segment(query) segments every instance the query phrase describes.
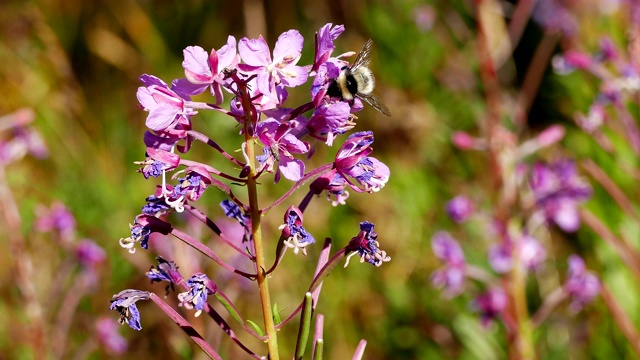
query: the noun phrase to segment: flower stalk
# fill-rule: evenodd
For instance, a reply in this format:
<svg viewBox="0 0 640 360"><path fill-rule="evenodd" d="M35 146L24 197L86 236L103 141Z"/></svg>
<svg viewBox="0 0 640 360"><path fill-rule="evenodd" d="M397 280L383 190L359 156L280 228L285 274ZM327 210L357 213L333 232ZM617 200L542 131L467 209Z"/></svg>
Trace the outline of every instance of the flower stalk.
<svg viewBox="0 0 640 360"><path fill-rule="evenodd" d="M279 360L279 351L277 337L273 315L267 275L267 268L265 256L265 250L262 236L261 225L261 214L258 200L255 143L253 139L250 135L252 131L250 129L257 120L254 117L255 112L251 111L253 107L250 101L246 87L246 83L240 82L238 84L245 113L243 125L245 137L245 149L248 160L249 173L246 184L249 200L249 204L256 270L256 278L258 285L264 324L267 337L268 350L270 359L275 360Z"/></svg>

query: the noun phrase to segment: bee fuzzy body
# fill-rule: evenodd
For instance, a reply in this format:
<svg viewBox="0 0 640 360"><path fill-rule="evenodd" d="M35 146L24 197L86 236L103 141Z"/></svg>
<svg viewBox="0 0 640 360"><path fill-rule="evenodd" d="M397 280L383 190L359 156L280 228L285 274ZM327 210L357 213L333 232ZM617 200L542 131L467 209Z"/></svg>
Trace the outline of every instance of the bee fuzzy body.
<svg viewBox="0 0 640 360"><path fill-rule="evenodd" d="M336 97L348 102L352 102L357 97L385 115L390 116L389 110L373 93L375 85L375 79L372 72L368 67L371 58L369 58L372 45L372 41L368 40L365 44L351 67L346 66L342 68L338 77L332 81L327 90L327 94L331 97Z"/></svg>

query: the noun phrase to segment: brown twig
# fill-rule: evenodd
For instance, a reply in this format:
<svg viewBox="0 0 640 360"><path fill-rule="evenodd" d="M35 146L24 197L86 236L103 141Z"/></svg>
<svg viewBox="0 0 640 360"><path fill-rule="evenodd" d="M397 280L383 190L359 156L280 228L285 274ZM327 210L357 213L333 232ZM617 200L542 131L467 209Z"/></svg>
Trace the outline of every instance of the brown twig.
<svg viewBox="0 0 640 360"><path fill-rule="evenodd" d="M622 332L637 355L640 356L640 335L631 320L629 316L621 306L609 288L603 284L601 290L601 294L604 301L618 327Z"/></svg>

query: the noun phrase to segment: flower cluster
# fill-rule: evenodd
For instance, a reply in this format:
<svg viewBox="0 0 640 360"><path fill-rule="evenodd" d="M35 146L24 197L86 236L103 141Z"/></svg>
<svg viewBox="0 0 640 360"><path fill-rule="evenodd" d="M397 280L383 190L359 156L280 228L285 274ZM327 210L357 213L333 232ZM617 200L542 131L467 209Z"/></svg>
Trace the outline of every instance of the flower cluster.
<svg viewBox="0 0 640 360"><path fill-rule="evenodd" d="M596 140L602 148L608 151L613 151L614 147L607 134L607 128L611 128L626 140L636 154L640 154L640 129L629 110L627 104L636 102L635 95L640 88L640 69L631 56L626 56L609 37L603 37L600 41L599 48L595 53L589 54L579 50L569 49L562 54L554 57L553 65L556 72L564 75L578 70L590 74L599 80L600 84L598 93L586 114L579 113L575 115L574 119L577 125ZM637 13L637 4L633 4L635 10ZM619 122L619 128L614 125Z"/></svg>
<svg viewBox="0 0 640 360"><path fill-rule="evenodd" d="M578 175L576 164L571 159L562 159L551 162L536 161L530 166L527 158L542 149L556 143L563 138L565 132L563 126L555 125L544 130L537 136L518 145L516 135L503 127L496 131L494 140L500 144L497 157L499 169L504 172L500 179L502 196L506 199L522 198L522 208L517 208L514 201L510 202L506 211L482 210L467 195L458 195L446 203L445 211L454 222L462 226L471 219L485 227L486 238L480 235L477 241L488 243L486 247L487 261L494 274L467 262L460 244L446 231L437 232L432 238L433 254L445 264L432 273L431 281L434 286L443 289L444 296L448 298L462 294L465 290L467 281L476 281L484 288L471 304L481 315L480 322L486 326L492 320L503 316L506 311L522 304L508 305L517 295L509 294L505 283L519 276L523 284L525 276L545 267L548 253L543 240L548 238L552 223L565 232L576 232L581 225L579 205L590 198L592 191L591 186ZM572 308L577 309L590 301L599 293L598 279L574 263L575 272L570 273L568 284L563 287L563 292L569 294L572 299ZM466 133L457 132L452 135L453 144L464 150L488 150L486 139L478 139ZM589 284L588 289L578 289L582 283ZM511 326L510 320L504 323ZM579 260L570 260L577 264Z"/></svg>
<svg viewBox="0 0 640 360"><path fill-rule="evenodd" d="M316 33L313 63L306 65L300 63L304 39L297 30L289 30L279 36L272 51L263 37L237 39L230 35L222 48L207 51L198 45L184 48L184 77L167 82L153 75L141 75L137 97L141 108L148 113L146 123L149 130L143 135L146 148L145 159L136 163L145 179L161 178L154 193L145 198L146 203L130 226L130 237L120 239L120 245L133 254L137 244L148 251L151 233L171 235L197 250L232 273L253 280L257 279L264 311L271 311L265 292L266 275L274 271L287 250L306 255L315 238L303 225L304 213L314 196L325 192L333 205L344 204L349 195L348 189L360 193L373 193L382 189L389 180L390 170L384 163L372 156L374 136L371 130L345 134L357 126L355 113L362 109L363 103L356 97L336 96L331 90L342 69L350 64L345 58L356 54L352 51L334 57L334 42L345 28L328 23ZM150 269L147 275L153 282L168 281L167 294L180 285L185 291L177 294L180 306L196 310L196 316L205 311L225 330L219 316L207 304L209 295L214 295L236 319L240 319L233 304L205 273L199 272L184 281L175 262L158 257L159 265ZM217 255L217 251L171 225L172 214L185 212L203 223L240 255L255 263L255 273L248 273L236 268ZM335 262L357 254L362 260L378 267L391 259L379 246L373 223L363 222L357 235L325 265L312 280L312 288L333 269ZM265 263L260 226L262 217L276 206L284 202L305 183L311 183L307 195L298 206L292 205L285 211L276 259L270 268ZM197 115L205 111L213 111L239 125L238 150L228 151L198 129ZM245 233L241 246L196 206L210 187L221 191L226 197L220 205L224 215L237 221ZM131 289L114 296L111 308L121 313L121 321L138 330L142 327L135 302L149 296ZM285 183L291 189L267 208L258 208L258 186L266 174L272 174L274 183ZM196 141L207 145L231 165L232 172L221 172L218 167L188 159L187 155ZM346 138L331 162L310 170L307 160L317 153L319 145L333 146L342 136ZM293 107L287 104L289 91L311 80L312 84L307 103ZM247 188L249 201L244 202L236 195L234 185ZM210 102L193 101L195 97L207 93L216 98ZM276 338L275 328L267 323L266 336Z"/></svg>

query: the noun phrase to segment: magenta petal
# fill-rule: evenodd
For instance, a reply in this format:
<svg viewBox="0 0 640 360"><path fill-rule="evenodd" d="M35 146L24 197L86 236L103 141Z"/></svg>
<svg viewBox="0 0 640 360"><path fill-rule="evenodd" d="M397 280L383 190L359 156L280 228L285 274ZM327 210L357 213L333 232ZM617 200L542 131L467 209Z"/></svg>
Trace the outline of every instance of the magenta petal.
<svg viewBox="0 0 640 360"><path fill-rule="evenodd" d="M186 77L193 83L201 83L210 82L213 74L209 67L208 58L209 57L206 51L202 48L198 46L189 46L183 50L184 60L182 65L185 70Z"/></svg>
<svg viewBox="0 0 640 360"><path fill-rule="evenodd" d="M290 159L286 157L281 157L279 164L279 169L283 176L289 180L293 181L297 181L301 179L304 175L305 167L304 163L298 159Z"/></svg>
<svg viewBox="0 0 640 360"><path fill-rule="evenodd" d="M292 153L296 153L301 154L305 153L309 151L310 147L309 143L300 140L295 136L290 134L286 134L279 142L284 145L287 150Z"/></svg>
<svg viewBox="0 0 640 360"><path fill-rule="evenodd" d="M237 51L236 46L236 40L234 36L229 36L226 45L222 46L217 52L218 60L218 66L217 71L220 71L225 68L232 65L236 60Z"/></svg>
<svg viewBox="0 0 640 360"><path fill-rule="evenodd" d="M378 177L382 179L388 179L390 176L390 171L387 165L377 159L373 157L368 157L368 158L371 162L375 170L375 176Z"/></svg>
<svg viewBox="0 0 640 360"><path fill-rule="evenodd" d="M166 129L169 125L173 123L178 112L177 111L176 107L166 103L161 103L163 104L159 104L154 108L149 110L149 114L146 121L146 126L151 129L155 131L161 131Z"/></svg>
<svg viewBox="0 0 640 360"><path fill-rule="evenodd" d="M553 215L553 219L559 227L568 232L575 232L579 228L580 224L580 218L576 204L570 201L561 201L558 207Z"/></svg>
<svg viewBox="0 0 640 360"><path fill-rule="evenodd" d="M149 131L145 131L143 138L144 139L144 143L147 148L152 148L167 151L171 151L171 149L175 144L178 140L176 138L172 138L162 137L155 134Z"/></svg>
<svg viewBox="0 0 640 360"><path fill-rule="evenodd" d="M191 96L200 94L205 91L209 84L207 83L202 84L194 83L185 78L181 78L173 81L172 84L172 90L181 97L187 99Z"/></svg>
<svg viewBox="0 0 640 360"><path fill-rule="evenodd" d="M449 263L460 264L464 263L464 255L462 249L459 244L448 232L444 231L440 231L433 235L431 242L433 252L435 256Z"/></svg>
<svg viewBox="0 0 640 360"><path fill-rule="evenodd" d="M279 126L279 122L273 118L269 118L262 121L258 124L256 129L256 133L262 144L268 147L275 143L274 137L277 130Z"/></svg>
<svg viewBox="0 0 640 360"><path fill-rule="evenodd" d="M258 73L258 74L256 79L258 91L262 94L267 96L271 95L272 91L271 82L271 77L269 73L263 72Z"/></svg>
<svg viewBox="0 0 640 360"><path fill-rule="evenodd" d="M308 72L309 68L300 66L288 66L280 72L281 76L281 80L284 85L289 87L293 87L298 86L303 84L307 81L308 77Z"/></svg>
<svg viewBox="0 0 640 360"><path fill-rule="evenodd" d="M180 156L171 152L167 151L148 147L147 149L147 153L149 157L155 160L160 161L168 165L172 168L177 168L180 163Z"/></svg>
<svg viewBox="0 0 640 360"><path fill-rule="evenodd" d="M276 43L273 54L274 58L274 63L282 63L280 62L291 63L295 59L294 65L296 63L300 56L303 45L304 39L300 33L296 30L289 30L279 36L278 40Z"/></svg>
<svg viewBox="0 0 640 360"><path fill-rule="evenodd" d="M154 108L158 105L157 104L152 95L150 90L148 88L144 87L139 87L137 91L137 98L140 103L144 109L148 111L149 110Z"/></svg>
<svg viewBox="0 0 640 360"><path fill-rule="evenodd" d="M149 86L156 85L161 87L168 88L168 85L162 80L152 75L145 74L141 75L139 79L144 85L148 87Z"/></svg>
<svg viewBox="0 0 640 360"><path fill-rule="evenodd" d="M242 38L238 45L238 51L242 59L246 64L254 66L268 66L271 62L271 58L269 48L266 42L260 34L259 39L254 39Z"/></svg>
<svg viewBox="0 0 640 360"><path fill-rule="evenodd" d="M256 74L262 72L264 72L265 67L263 66L256 66L245 64L238 64L237 67L240 71L249 74Z"/></svg>

